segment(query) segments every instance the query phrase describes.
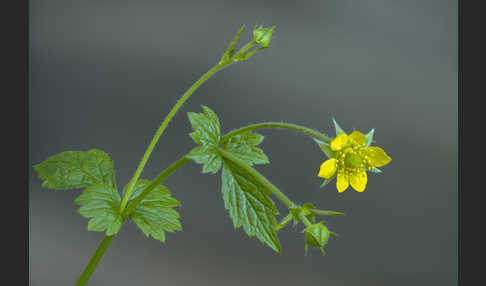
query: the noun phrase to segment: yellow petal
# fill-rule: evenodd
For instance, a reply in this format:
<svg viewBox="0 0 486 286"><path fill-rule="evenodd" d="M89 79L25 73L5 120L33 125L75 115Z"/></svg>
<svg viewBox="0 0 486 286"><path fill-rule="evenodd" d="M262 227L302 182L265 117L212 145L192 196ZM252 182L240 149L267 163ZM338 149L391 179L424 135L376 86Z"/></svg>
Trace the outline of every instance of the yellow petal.
<svg viewBox="0 0 486 286"><path fill-rule="evenodd" d="M365 190L367 182L367 175L365 170L361 169L357 174L351 176L350 181L351 186L357 191L359 192L363 192Z"/></svg>
<svg viewBox="0 0 486 286"><path fill-rule="evenodd" d="M349 135L349 139L354 142L360 145L365 145L366 143L366 136L362 133L358 131L354 131Z"/></svg>
<svg viewBox="0 0 486 286"><path fill-rule="evenodd" d="M333 158L327 160L321 165L320 170L318 174L318 176L326 179L330 179L336 172L337 168L337 160Z"/></svg>
<svg viewBox="0 0 486 286"><path fill-rule="evenodd" d="M340 150L345 146L348 141L348 137L346 134L342 133L341 133L331 141L330 146L331 150L335 151L339 151Z"/></svg>
<svg viewBox="0 0 486 286"><path fill-rule="evenodd" d="M370 164L375 167L381 167L387 164L391 161L391 158L386 154L384 150L379 147L373 146L366 149L368 158L369 158Z"/></svg>
<svg viewBox="0 0 486 286"><path fill-rule="evenodd" d="M338 192L343 192L348 188L349 184L349 182L347 178L344 174L338 174L337 179L336 185Z"/></svg>

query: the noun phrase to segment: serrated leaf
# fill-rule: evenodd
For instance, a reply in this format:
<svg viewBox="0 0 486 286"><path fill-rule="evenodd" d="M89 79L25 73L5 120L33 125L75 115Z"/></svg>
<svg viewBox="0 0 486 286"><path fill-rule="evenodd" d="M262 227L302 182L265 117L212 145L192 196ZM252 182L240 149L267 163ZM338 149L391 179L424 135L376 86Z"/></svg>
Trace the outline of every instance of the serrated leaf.
<svg viewBox="0 0 486 286"><path fill-rule="evenodd" d="M338 136L338 135L343 133L346 134L346 133L339 125L335 119L336 118L332 118L333 123L336 131L336 136Z"/></svg>
<svg viewBox="0 0 486 286"><path fill-rule="evenodd" d="M217 147L211 146L198 146L190 151L185 157L191 159L197 163L203 165L202 173L206 173L210 172L213 173L217 173L221 167L222 163L222 159L217 151Z"/></svg>
<svg viewBox="0 0 486 286"><path fill-rule="evenodd" d="M147 237L151 236L155 239L165 243L165 232L181 231L182 227L179 220L180 216L178 212L172 208L182 205L180 203L180 202L173 198L169 190L165 187L161 185L158 185L143 199L140 202L131 213L129 216ZM137 181L134 187L128 203L128 207L130 206L131 202L141 194L145 188L152 183L148 180L142 179ZM125 192L127 186L125 186L124 191Z"/></svg>
<svg viewBox="0 0 486 286"><path fill-rule="evenodd" d="M193 139L197 143L201 145L213 145L218 146L221 135L221 127L218 116L211 109L206 106L203 106L204 113L197 113L189 112L187 113L194 132L189 134Z"/></svg>
<svg viewBox="0 0 486 286"><path fill-rule="evenodd" d="M113 163L109 156L101 150L95 149L87 151L66 151L52 156L40 163L33 166L39 177L44 180L42 186L47 188L59 190L65 190L83 188L98 184L103 184L115 188Z"/></svg>
<svg viewBox="0 0 486 286"><path fill-rule="evenodd" d="M90 219L88 223L88 231L106 231L106 235L110 236L116 234L119 230L123 222L121 215L119 213L119 208L121 200L119 195L116 189L110 186L103 184L93 185L83 191L83 193L75 199L74 203L81 206L80 207L77 212L84 217Z"/></svg>
<svg viewBox="0 0 486 286"><path fill-rule="evenodd" d="M222 163L222 159L217 150L221 139L221 126L217 115L210 108L203 106L204 113L198 113L188 112L188 116L194 131L189 134L196 143L200 144L184 157L194 160L197 164L203 164L202 173L217 173L221 167Z"/></svg>
<svg viewBox="0 0 486 286"><path fill-rule="evenodd" d="M336 154L336 152L331 150L330 145L327 143L322 141L315 138L312 139L318 144L321 149L325 154L328 158L334 158Z"/></svg>
<svg viewBox="0 0 486 286"><path fill-rule="evenodd" d="M281 253L280 244L276 232L277 223L275 217L278 213L273 201L269 198L270 191L259 183L247 172L228 160L223 160L222 183L222 191L225 207L229 212L231 218L232 218L235 229L242 226L247 235L251 237L256 236L261 242L266 244L275 251Z"/></svg>
<svg viewBox="0 0 486 286"><path fill-rule="evenodd" d="M374 132L375 131L373 127L370 132L365 135L366 141L365 146L368 147L370 146L373 140Z"/></svg>
<svg viewBox="0 0 486 286"><path fill-rule="evenodd" d="M225 141L222 147L223 149L232 155L244 161L247 165L260 164L268 164L269 162L268 157L264 154L263 150L257 147L263 140L264 136L260 134L248 131L248 132L241 133L231 137Z"/></svg>

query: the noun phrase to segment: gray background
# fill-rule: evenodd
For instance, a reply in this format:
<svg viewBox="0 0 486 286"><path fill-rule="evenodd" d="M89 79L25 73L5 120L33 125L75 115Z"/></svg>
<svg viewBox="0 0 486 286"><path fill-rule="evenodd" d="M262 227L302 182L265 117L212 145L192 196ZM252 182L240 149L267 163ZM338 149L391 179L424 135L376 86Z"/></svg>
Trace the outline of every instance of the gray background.
<svg viewBox="0 0 486 286"><path fill-rule="evenodd" d="M180 209L184 231L168 235L166 245L144 237L132 222L124 226L104 256L88 285L439 285L457 285L457 1L441 0L294 1L218 0L196 1L99 1L37 0L30 3L30 163L35 164L61 151L99 148L108 152L115 162L117 182L120 187L128 182L160 122L183 92L203 73L218 61L230 40L243 23L249 28L241 37L239 46L249 41L254 23L277 26L272 46L249 61L226 68L199 89L170 124L142 176L149 179L193 147L186 111L200 111L203 103L218 112L225 131L248 124L267 120L297 123L332 134L332 115L347 131L376 129L375 141L394 159L381 174L370 174L366 192L358 193L350 189L338 195L334 184L319 190L321 180L316 174L325 157L311 139L286 130L263 130L266 138L262 145L273 164L257 168L296 202L311 202L324 209L344 211L347 216L327 218L328 226L341 236L329 241L326 257L315 249L305 256L303 234L288 227L279 233L284 254L278 255L255 239L248 238L241 229L234 231L221 199L219 175L200 175L200 165L188 164L168 179L166 184L183 204ZM103 237L102 233L86 231L87 220L77 214L73 201L80 191L56 192L41 188L41 182L31 170L30 179L30 239L29 270L31 285L73 285ZM279 203L279 208L284 215L286 209Z"/></svg>

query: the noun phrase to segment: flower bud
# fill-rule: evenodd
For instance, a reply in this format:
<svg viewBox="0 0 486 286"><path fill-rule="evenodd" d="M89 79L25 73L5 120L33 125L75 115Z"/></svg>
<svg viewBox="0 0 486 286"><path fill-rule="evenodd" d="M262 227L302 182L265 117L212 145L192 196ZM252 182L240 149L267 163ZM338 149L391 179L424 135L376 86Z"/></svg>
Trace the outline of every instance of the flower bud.
<svg viewBox="0 0 486 286"><path fill-rule="evenodd" d="M308 246L312 247L316 247L320 248L324 255L326 253L325 252L323 248L327 243L331 233L327 227L321 222L312 225L307 227L303 230L305 233L305 237L306 243L305 248L307 253L307 250Z"/></svg>
<svg viewBox="0 0 486 286"><path fill-rule="evenodd" d="M253 31L254 41L263 47L266 48L268 47L270 43L272 38L272 34L276 27L272 26L271 28L263 28L261 24L258 28L256 25Z"/></svg>

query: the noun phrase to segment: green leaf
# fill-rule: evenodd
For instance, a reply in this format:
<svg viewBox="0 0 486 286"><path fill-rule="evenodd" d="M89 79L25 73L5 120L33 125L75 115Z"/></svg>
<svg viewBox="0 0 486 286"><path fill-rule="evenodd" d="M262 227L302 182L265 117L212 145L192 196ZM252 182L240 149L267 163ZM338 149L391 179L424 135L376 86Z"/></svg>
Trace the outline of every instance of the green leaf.
<svg viewBox="0 0 486 286"><path fill-rule="evenodd" d="M180 216L178 212L172 208L182 205L180 203L180 202L173 198L169 190L164 186L158 185L138 204L129 216L147 237L151 236L155 239L165 243L165 232L181 231L182 227L179 220ZM152 183L148 180L142 179L137 181L134 187L128 203L128 207L130 206L131 202L141 194L145 188ZM124 191L125 192L127 186L125 186Z"/></svg>
<svg viewBox="0 0 486 286"><path fill-rule="evenodd" d="M217 150L217 147L213 146L209 146L199 146L191 150L185 157L191 159L197 163L203 165L202 173L206 173L210 172L213 173L217 173L221 167L222 163L222 159Z"/></svg>
<svg viewBox="0 0 486 286"><path fill-rule="evenodd" d="M322 141L315 138L312 139L319 145L321 149L325 154L328 158L332 158L336 157L336 152L331 150L330 146L331 145L327 143Z"/></svg>
<svg viewBox="0 0 486 286"><path fill-rule="evenodd" d="M198 113L188 112L188 116L194 131L189 134L196 143L200 144L184 157L194 160L197 164L203 164L203 168L202 173L217 173L221 167L222 163L221 157L217 150L221 139L221 126L217 115L210 108L203 106L204 113Z"/></svg>
<svg viewBox="0 0 486 286"><path fill-rule="evenodd" d="M83 188L99 184L106 185L115 188L113 163L107 153L97 149L93 149L88 151L66 151L52 156L40 163L33 166L39 177L44 180L42 186L47 188L59 190L65 190Z"/></svg>
<svg viewBox="0 0 486 286"><path fill-rule="evenodd" d="M225 141L222 147L223 149L232 155L240 159L250 166L254 164L268 164L269 162L268 157L264 153L262 149L255 147L263 141L264 136L260 134L248 131L248 132L241 133L231 137Z"/></svg>
<svg viewBox="0 0 486 286"><path fill-rule="evenodd" d="M93 185L83 191L83 193L75 199L74 203L81 206L80 207L77 212L84 217L89 218L88 229L90 231L106 231L106 235L110 236L116 234L119 230L123 222L123 221L119 212L119 208L121 200L117 190L113 187L103 184L98 185Z"/></svg>
<svg viewBox="0 0 486 286"><path fill-rule="evenodd" d="M374 132L375 131L373 127L370 132L365 135L366 141L366 147L369 147L371 144L373 140Z"/></svg>
<svg viewBox="0 0 486 286"><path fill-rule="evenodd" d="M277 223L275 217L278 212L273 202L268 195L272 192L263 186L247 172L228 160L224 160L223 164L222 179L222 191L225 207L229 212L230 217L232 218L235 229L242 226L249 237L256 236L261 242L266 244L275 251L279 253L281 252L280 244L276 232Z"/></svg>
<svg viewBox="0 0 486 286"><path fill-rule="evenodd" d="M345 132L339 125L335 119L336 118L332 118L332 120L334 124L334 126L336 130L336 136L338 136L338 135L343 133L346 134Z"/></svg>
<svg viewBox="0 0 486 286"><path fill-rule="evenodd" d="M203 106L204 113L197 113L189 112L187 113L194 132L189 134L197 144L201 145L213 145L218 146L221 135L221 126L217 115L211 109L206 106Z"/></svg>

